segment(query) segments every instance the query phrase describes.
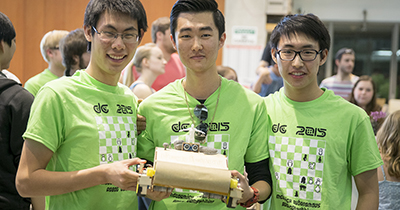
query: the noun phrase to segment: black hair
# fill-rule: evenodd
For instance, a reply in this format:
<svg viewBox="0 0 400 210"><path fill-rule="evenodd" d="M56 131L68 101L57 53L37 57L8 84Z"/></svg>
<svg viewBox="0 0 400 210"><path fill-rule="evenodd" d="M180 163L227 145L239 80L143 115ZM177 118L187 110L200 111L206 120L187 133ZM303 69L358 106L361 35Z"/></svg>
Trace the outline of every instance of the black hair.
<svg viewBox="0 0 400 210"><path fill-rule="evenodd" d="M98 21L100 17L105 11L112 12L122 13L130 16L132 19L137 20L139 36L141 36L141 31L146 32L148 27L147 22L147 18L145 10L143 6L139 0L90 0L86 8L84 16L84 25L88 27L96 27ZM92 29L92 35L95 33Z"/></svg>
<svg viewBox="0 0 400 210"><path fill-rule="evenodd" d="M87 52L87 45L88 43L85 37L83 29L79 28L70 32L67 36L62 39L61 40L59 45L61 53L62 53L63 63L66 68L67 71L71 70L72 66L76 64L76 60L75 62L74 57L75 55L79 56L80 60L80 62L82 61L81 56L82 58L83 53Z"/></svg>
<svg viewBox="0 0 400 210"><path fill-rule="evenodd" d="M173 38L175 42L175 30L177 26L177 20L180 13L199 12L212 12L214 21L219 33L220 38L225 31L225 20L223 15L219 9L218 11L218 5L216 1L214 0L178 0L173 6L170 15L170 23L171 33L173 37Z"/></svg>
<svg viewBox="0 0 400 210"><path fill-rule="evenodd" d="M0 41L4 41L6 43L10 46L12 45L12 40L16 37L16 33L13 25L9 18L4 14L5 13L0 12Z"/></svg>
<svg viewBox="0 0 400 210"><path fill-rule="evenodd" d="M320 51L325 49L329 50L330 46L330 36L328 30L319 18L313 14L296 14L294 15L288 15L281 19L281 21L277 24L272 33L270 39L271 47L276 49L279 42L282 36L290 38L291 37L299 34L303 34L310 38L311 38L319 42Z"/></svg>

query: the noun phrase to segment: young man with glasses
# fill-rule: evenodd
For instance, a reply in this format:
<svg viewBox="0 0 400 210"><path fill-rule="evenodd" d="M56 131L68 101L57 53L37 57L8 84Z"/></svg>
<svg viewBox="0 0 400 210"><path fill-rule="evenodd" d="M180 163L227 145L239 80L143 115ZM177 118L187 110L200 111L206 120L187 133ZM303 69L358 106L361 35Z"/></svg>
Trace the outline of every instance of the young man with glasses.
<svg viewBox="0 0 400 210"><path fill-rule="evenodd" d="M263 100L252 91L244 88L235 81L228 80L218 75L216 61L219 49L223 47L226 38L224 17L218 9L217 3L213 0L178 0L174 5L171 12L171 39L186 69L186 77L170 84L147 98L140 104L139 113L147 118L146 130L138 137L138 156L153 162L155 147L162 147L164 143L172 144L177 140L184 140L190 143L191 136L204 147L210 147L227 156L229 170L236 170L230 173L239 178L243 193L243 197L239 200L240 204L247 207L256 202L264 202L271 194L271 178L268 167L267 128L271 126ZM203 193L180 189L176 189L170 197L158 202L152 202L150 208L159 210L168 209L227 209L226 204L217 199L203 198ZM248 174L249 184L243 174L245 165ZM237 209L245 209L238 205Z"/></svg>
<svg viewBox="0 0 400 210"><path fill-rule="evenodd" d="M330 45L330 36L324 25L314 14L306 15L290 15L283 18L277 25L271 34L272 56L284 81L284 86L280 91L265 98L266 105L273 124L269 129L273 135L269 136L270 171L275 175L273 182L273 194L271 198L271 209L350 209L352 184L351 177L354 176L359 194L357 209L378 209L378 183L376 170L382 163L371 126L369 118L363 110L349 103L326 88L319 88L317 78L319 67L325 63Z"/></svg>
<svg viewBox="0 0 400 210"><path fill-rule="evenodd" d="M128 88L117 83L122 70L132 58L147 27L146 13L139 0L90 0L85 11L84 28L85 37L91 44L91 57L89 65L85 71L78 71L71 77L64 77L46 84L39 92L33 104L30 118L27 129L24 135L25 142L17 175L16 184L19 193L25 197L46 195L47 209L138 209L137 198L135 193L137 181L139 174L135 172L135 165L144 162L136 158L136 115L137 99ZM149 192L148 196L156 200L168 197L167 193Z"/></svg>
<svg viewBox="0 0 400 210"><path fill-rule="evenodd" d="M64 30L53 30L45 34L42 39L40 44L40 48L43 59L47 62L49 66L42 72L34 76L27 81L24 86L29 92L36 96L40 88L48 82L56 79L63 76L65 68L62 62L62 57L61 53L59 49L59 44L60 40L67 36L69 32Z"/></svg>

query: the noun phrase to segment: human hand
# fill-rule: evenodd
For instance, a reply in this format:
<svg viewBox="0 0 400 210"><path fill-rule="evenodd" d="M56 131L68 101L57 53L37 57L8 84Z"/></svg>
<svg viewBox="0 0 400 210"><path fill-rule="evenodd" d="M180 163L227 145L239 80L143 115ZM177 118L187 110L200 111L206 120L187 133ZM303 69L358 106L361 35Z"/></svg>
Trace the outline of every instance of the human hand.
<svg viewBox="0 0 400 210"><path fill-rule="evenodd" d="M241 199L237 202L241 203L244 203L252 198L254 194L254 191L251 189L247 180L246 177L237 171L235 170L231 171L231 177L236 177L239 179L239 183L238 186L243 189L242 199Z"/></svg>
<svg viewBox="0 0 400 210"><path fill-rule="evenodd" d="M130 166L147 162L144 160L142 160L138 158L132 158L134 159L129 159L115 162L110 164L106 164L102 166L107 167L106 172L106 179L107 183L110 183L124 190L127 190L136 191L136 187L138 178L140 175L137 173L129 169Z"/></svg>
<svg viewBox="0 0 400 210"><path fill-rule="evenodd" d="M143 116L138 114L137 117L137 123L136 121L137 127L137 133L138 135L143 131L146 129L146 118Z"/></svg>
<svg viewBox="0 0 400 210"><path fill-rule="evenodd" d="M272 79L270 75L271 69L268 67L262 67L264 68L260 68L260 78L262 78L262 83L265 84L270 84L272 83Z"/></svg>
<svg viewBox="0 0 400 210"><path fill-rule="evenodd" d="M167 190L165 191L156 191L153 189L147 191L146 197L152 200L156 201L160 201L166 198L168 198L171 194L173 190L173 188L167 188Z"/></svg>

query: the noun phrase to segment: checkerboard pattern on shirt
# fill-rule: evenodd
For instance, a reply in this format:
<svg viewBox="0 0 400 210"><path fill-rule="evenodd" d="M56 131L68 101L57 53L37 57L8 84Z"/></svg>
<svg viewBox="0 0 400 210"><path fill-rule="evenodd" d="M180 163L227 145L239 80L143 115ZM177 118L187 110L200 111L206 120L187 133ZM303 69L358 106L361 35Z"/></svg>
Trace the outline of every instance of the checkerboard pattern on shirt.
<svg viewBox="0 0 400 210"><path fill-rule="evenodd" d="M126 116L100 116L96 118L99 136L99 158L100 164L106 164L111 163L115 161L130 159L136 157L136 147L137 143L136 132L136 121L134 118ZM134 166L130 169L134 170Z"/></svg>
<svg viewBox="0 0 400 210"><path fill-rule="evenodd" d="M323 171L326 143L324 140L318 140L301 138L297 138L274 136L270 136L269 142L270 158L272 158L275 175L275 181L277 192L280 192L284 195L289 197L298 198L309 200L321 200L321 191L323 191Z"/></svg>

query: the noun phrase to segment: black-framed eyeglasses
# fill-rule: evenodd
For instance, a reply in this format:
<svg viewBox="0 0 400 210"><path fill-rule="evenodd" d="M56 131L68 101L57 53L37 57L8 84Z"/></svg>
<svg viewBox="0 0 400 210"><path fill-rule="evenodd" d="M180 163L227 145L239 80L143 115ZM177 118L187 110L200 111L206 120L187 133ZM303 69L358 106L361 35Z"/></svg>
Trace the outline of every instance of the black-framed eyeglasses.
<svg viewBox="0 0 400 210"><path fill-rule="evenodd" d="M281 49L283 50L279 50L277 53L283 61L292 61L295 59L296 55L299 55L301 60L304 61L314 61L318 55L318 54L322 53L322 50L318 51L310 49L306 50L297 51L288 49Z"/></svg>
<svg viewBox="0 0 400 210"><path fill-rule="evenodd" d="M195 139L201 142L206 138L208 131L208 124L203 122L203 121L207 120L208 116L208 110L205 105L201 104L198 104L194 109L194 115L200 120L200 124L197 126L196 127L195 135Z"/></svg>
<svg viewBox="0 0 400 210"><path fill-rule="evenodd" d="M55 50L59 50L59 47L52 47L48 49Z"/></svg>
<svg viewBox="0 0 400 210"><path fill-rule="evenodd" d="M98 32L96 28L93 26L92 25L92 29L100 36L98 37L104 41L111 42L113 42L120 36L124 43L137 43L139 40L139 36L138 34L124 33L117 33L109 31L104 31Z"/></svg>

